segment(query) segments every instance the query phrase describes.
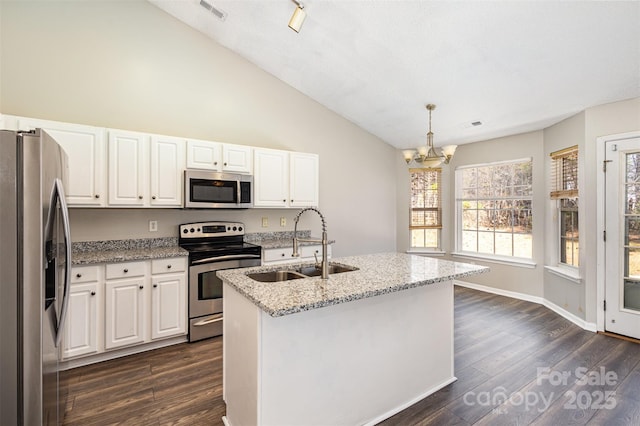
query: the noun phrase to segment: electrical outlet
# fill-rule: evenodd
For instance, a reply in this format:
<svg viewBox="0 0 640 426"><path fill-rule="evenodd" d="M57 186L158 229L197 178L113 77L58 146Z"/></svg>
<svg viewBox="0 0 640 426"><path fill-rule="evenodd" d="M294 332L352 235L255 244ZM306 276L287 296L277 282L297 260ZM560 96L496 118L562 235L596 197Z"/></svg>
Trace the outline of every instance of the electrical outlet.
<svg viewBox="0 0 640 426"><path fill-rule="evenodd" d="M280 220L280 225L281 227L285 227L286 225L286 217L281 217Z"/></svg>
<svg viewBox="0 0 640 426"><path fill-rule="evenodd" d="M152 232L157 232L158 228L158 223L156 220L153 220L149 221L149 231Z"/></svg>
<svg viewBox="0 0 640 426"><path fill-rule="evenodd" d="M268 217L262 217L262 227L266 227L265 228L269 226L268 221Z"/></svg>

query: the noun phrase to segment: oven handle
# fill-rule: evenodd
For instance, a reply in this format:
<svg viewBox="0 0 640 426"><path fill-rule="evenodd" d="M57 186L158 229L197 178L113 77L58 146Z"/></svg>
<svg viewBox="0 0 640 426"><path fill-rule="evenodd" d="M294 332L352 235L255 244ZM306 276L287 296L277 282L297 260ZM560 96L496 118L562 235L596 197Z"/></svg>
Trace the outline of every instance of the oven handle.
<svg viewBox="0 0 640 426"><path fill-rule="evenodd" d="M259 255L254 255L240 254L238 255L232 255L218 256L202 259L196 260L192 262L192 265L195 265L220 261L232 260L253 259L259 259L262 257Z"/></svg>
<svg viewBox="0 0 640 426"><path fill-rule="evenodd" d="M213 316L204 319L193 324L194 327L203 326L217 322L222 321L224 317L220 316Z"/></svg>

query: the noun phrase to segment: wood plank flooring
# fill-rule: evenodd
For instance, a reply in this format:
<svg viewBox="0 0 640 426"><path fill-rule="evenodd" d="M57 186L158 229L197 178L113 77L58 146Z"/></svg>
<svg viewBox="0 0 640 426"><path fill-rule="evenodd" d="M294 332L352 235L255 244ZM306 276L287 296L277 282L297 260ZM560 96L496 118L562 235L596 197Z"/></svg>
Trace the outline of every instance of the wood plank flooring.
<svg viewBox="0 0 640 426"><path fill-rule="evenodd" d="M640 344L585 331L540 305L463 288L455 287L455 356L457 381L385 421L380 425L577 425L640 425ZM70 388L64 425L221 425L225 407L222 397L222 338L216 338L191 344L186 343L68 371L64 377ZM575 381L588 370L589 383L582 385ZM613 392L608 400L600 399L606 392Z"/></svg>

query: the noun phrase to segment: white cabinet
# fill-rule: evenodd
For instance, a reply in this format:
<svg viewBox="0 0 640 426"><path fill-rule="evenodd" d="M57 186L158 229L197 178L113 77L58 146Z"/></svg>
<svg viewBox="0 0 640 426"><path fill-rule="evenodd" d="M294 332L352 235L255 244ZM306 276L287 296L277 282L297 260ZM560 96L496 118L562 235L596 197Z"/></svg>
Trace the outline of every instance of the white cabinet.
<svg viewBox="0 0 640 426"><path fill-rule="evenodd" d="M63 359L96 353L98 352L99 326L103 323L99 321L99 306L102 299L102 268L98 266L75 267L72 270L68 310L64 326L63 349Z"/></svg>
<svg viewBox="0 0 640 426"><path fill-rule="evenodd" d="M108 166L109 186L109 206L144 207L148 192L147 178L148 174L147 161L148 157L147 152L148 136L140 133L108 130L108 140L109 162Z"/></svg>
<svg viewBox="0 0 640 426"><path fill-rule="evenodd" d="M267 149L256 149L254 151L254 207L267 207L294 208L314 206L318 206L319 182L318 175L319 155Z"/></svg>
<svg viewBox="0 0 640 426"><path fill-rule="evenodd" d="M288 207L289 177L289 153L285 151L258 148L254 150L254 207Z"/></svg>
<svg viewBox="0 0 640 426"><path fill-rule="evenodd" d="M299 246L299 257L292 257L293 249L292 247L277 248L267 249L263 249L262 256L262 264L265 265L291 263L296 263L311 261L315 261L315 256L317 256L319 262L322 260L322 246L320 245ZM331 245L327 246L328 258L331 258Z"/></svg>
<svg viewBox="0 0 640 426"><path fill-rule="evenodd" d="M131 262L127 263L110 264L106 266L105 301L105 348L110 349L143 342L145 338L145 330L147 326L147 294L145 290L148 280L145 275L146 267L145 262Z"/></svg>
<svg viewBox="0 0 640 426"><path fill-rule="evenodd" d="M183 182L183 171L185 167L185 140L176 138L161 136L151 136L150 181L150 196L149 205L156 207L178 207L182 205Z"/></svg>
<svg viewBox="0 0 640 426"><path fill-rule="evenodd" d="M151 339L158 339L186 333L186 295L187 291L186 282L186 258L152 260L152 285L151 308Z"/></svg>
<svg viewBox="0 0 640 426"><path fill-rule="evenodd" d="M227 144L209 141L193 140L187 140L187 168L210 170L219 172L252 173L253 169L252 162L252 147L241 145Z"/></svg>
<svg viewBox="0 0 640 426"><path fill-rule="evenodd" d="M292 152L289 154L290 158L289 202L291 207L301 207L318 206L319 196L319 155L313 154Z"/></svg>
<svg viewBox="0 0 640 426"><path fill-rule="evenodd" d="M62 146L68 157L68 178L65 187L67 201L70 207L101 207L105 205L107 199L106 182L106 156L104 136L105 132L103 128L26 118L18 118L18 128L24 130L31 130L37 128L43 128Z"/></svg>

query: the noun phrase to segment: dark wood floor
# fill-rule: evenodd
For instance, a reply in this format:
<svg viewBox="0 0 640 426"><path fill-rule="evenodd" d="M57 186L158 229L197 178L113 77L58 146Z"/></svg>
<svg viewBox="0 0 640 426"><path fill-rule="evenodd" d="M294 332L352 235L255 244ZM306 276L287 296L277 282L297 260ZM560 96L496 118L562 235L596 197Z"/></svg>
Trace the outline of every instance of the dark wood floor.
<svg viewBox="0 0 640 426"><path fill-rule="evenodd" d="M577 425L640 425L640 344L585 331L540 305L462 288L455 287L455 355L457 381L387 420L381 425ZM65 419L66 425L164 425L175 424L198 425L220 425L225 410L222 398L222 339L215 338L192 344L184 344L71 370L65 377L69 384L69 397ZM575 382L588 370L583 385Z"/></svg>

